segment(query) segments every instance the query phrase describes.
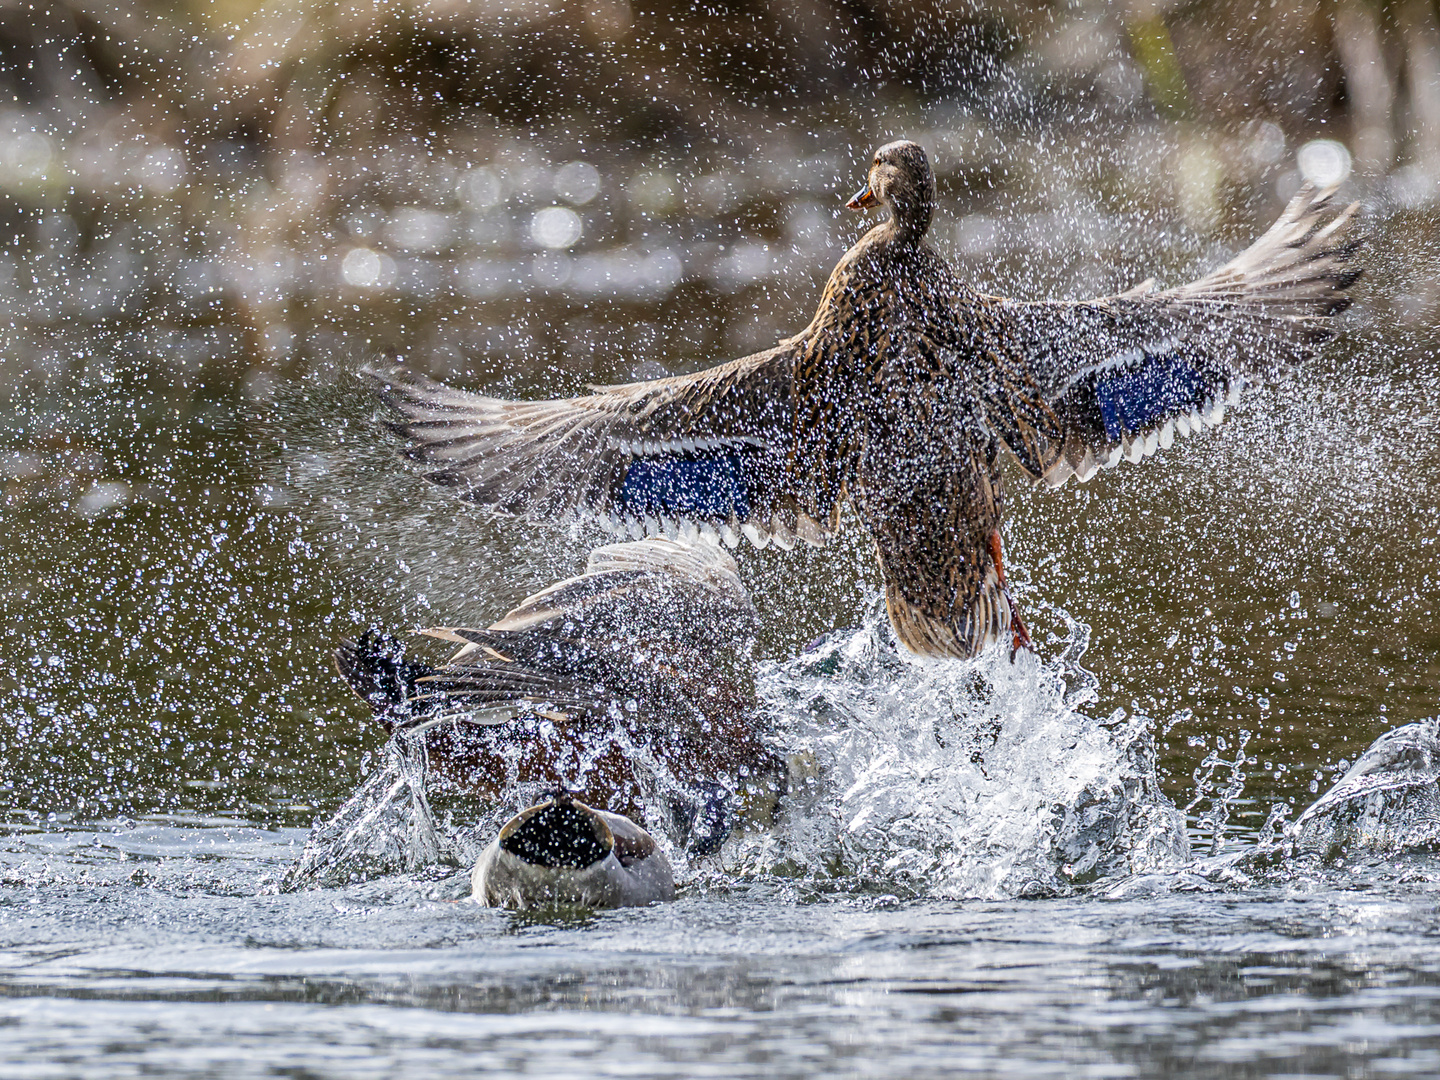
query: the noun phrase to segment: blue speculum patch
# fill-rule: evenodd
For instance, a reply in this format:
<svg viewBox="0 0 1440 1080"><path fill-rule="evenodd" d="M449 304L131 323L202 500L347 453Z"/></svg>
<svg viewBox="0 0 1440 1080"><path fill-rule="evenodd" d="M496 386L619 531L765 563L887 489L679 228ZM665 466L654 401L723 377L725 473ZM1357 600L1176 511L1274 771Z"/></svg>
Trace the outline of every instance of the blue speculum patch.
<svg viewBox="0 0 1440 1080"><path fill-rule="evenodd" d="M1102 375L1096 384L1095 391L1107 438L1117 441L1184 407L1201 405L1207 388L1207 381L1184 357L1173 355L1146 356L1138 366Z"/></svg>
<svg viewBox="0 0 1440 1080"><path fill-rule="evenodd" d="M664 514L726 521L732 512L743 521L749 510L744 461L738 451L729 450L702 457L689 456L637 461L629 467L620 491L620 501L625 510L634 514Z"/></svg>

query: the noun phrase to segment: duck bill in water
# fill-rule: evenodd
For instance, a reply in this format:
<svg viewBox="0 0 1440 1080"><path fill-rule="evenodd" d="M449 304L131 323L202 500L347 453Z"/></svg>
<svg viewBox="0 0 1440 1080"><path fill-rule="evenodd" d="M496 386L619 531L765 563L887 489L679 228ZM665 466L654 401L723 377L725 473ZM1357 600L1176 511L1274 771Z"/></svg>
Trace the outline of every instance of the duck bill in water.
<svg viewBox="0 0 1440 1080"><path fill-rule="evenodd" d="M675 893L671 865L651 835L625 816L594 809L565 794L558 794L548 801L526 809L508 821L478 860L472 874L472 900L487 906L520 909L568 905L601 908L635 906L673 899Z"/></svg>

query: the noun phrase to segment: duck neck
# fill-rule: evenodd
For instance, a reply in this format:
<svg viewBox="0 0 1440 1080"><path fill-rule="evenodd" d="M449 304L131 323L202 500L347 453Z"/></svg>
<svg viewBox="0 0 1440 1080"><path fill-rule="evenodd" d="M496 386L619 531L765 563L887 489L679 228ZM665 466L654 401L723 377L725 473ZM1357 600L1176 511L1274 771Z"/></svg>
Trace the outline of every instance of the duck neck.
<svg viewBox="0 0 1440 1080"><path fill-rule="evenodd" d="M897 200L892 202L892 216L887 225L892 238L901 244L918 245L925 235L931 223L935 208L933 201L919 201L912 203Z"/></svg>

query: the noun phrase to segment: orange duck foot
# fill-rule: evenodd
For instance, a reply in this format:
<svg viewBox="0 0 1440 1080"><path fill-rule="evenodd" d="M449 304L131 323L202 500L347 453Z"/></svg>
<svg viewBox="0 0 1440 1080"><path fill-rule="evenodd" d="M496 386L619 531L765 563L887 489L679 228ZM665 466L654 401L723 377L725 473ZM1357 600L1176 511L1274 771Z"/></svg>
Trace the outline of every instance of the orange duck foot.
<svg viewBox="0 0 1440 1080"><path fill-rule="evenodd" d="M1006 589L1006 597L1010 607L1011 615L1012 647L1010 658L1013 663L1018 652L1023 648L1033 653L1036 651L1031 637L1019 615L1018 608Z"/></svg>
<svg viewBox="0 0 1440 1080"><path fill-rule="evenodd" d="M998 581L1010 611L1010 627L1012 634L1012 647L1010 657L1012 664L1019 651L1023 648L1033 653L1035 649L1029 632L1020 616L1016 603L1010 592L1003 567L1001 536L999 529L995 529L990 533L989 546Z"/></svg>

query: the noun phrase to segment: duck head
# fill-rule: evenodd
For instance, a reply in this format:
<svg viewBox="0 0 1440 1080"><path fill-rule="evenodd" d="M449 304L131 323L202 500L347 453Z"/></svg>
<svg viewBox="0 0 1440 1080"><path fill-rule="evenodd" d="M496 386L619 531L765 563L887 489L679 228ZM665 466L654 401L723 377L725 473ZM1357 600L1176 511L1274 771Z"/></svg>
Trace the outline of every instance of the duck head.
<svg viewBox="0 0 1440 1080"><path fill-rule="evenodd" d="M850 209L866 209L882 203L891 207L896 234L917 241L928 229L935 207L935 184L934 175L925 152L918 144L907 140L899 140L887 144L877 150L868 174L867 185L845 204Z"/></svg>
<svg viewBox="0 0 1440 1080"><path fill-rule="evenodd" d="M668 860L649 833L624 816L594 809L563 792L523 811L507 822L476 862L472 875L472 900L487 906L523 909L561 905L607 908L642 905L674 898L673 874Z"/></svg>

